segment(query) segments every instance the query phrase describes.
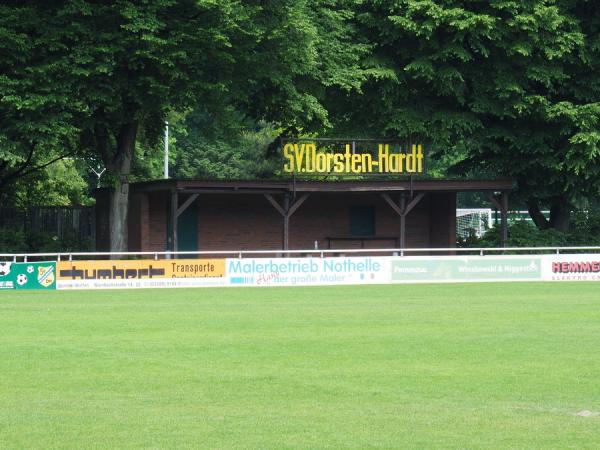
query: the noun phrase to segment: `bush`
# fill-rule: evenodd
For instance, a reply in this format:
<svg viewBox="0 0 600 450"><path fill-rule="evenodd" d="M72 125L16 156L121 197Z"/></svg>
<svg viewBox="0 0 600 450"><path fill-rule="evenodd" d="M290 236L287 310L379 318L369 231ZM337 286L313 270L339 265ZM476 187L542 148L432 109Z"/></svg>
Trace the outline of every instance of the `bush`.
<svg viewBox="0 0 600 450"><path fill-rule="evenodd" d="M91 243L89 239L80 238L74 234L66 234L61 238L51 233L33 233L27 234L21 229L5 229L0 230L0 253L49 253L87 251L91 251Z"/></svg>
<svg viewBox="0 0 600 450"><path fill-rule="evenodd" d="M21 229L18 228L14 229L0 229L0 253L26 253L28 250L27 238L25 232Z"/></svg>
<svg viewBox="0 0 600 450"><path fill-rule="evenodd" d="M507 247L553 247L576 246L600 246L600 211L587 212L577 211L573 213L570 230L567 234L554 229L539 230L532 222L522 220L509 224ZM495 225L480 238L474 235L458 242L458 247L500 247L500 225Z"/></svg>

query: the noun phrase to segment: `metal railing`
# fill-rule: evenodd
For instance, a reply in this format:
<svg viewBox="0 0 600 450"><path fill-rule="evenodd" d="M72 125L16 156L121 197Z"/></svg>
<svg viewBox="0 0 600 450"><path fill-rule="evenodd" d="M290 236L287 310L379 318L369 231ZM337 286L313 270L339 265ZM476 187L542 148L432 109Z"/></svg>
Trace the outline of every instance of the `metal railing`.
<svg viewBox="0 0 600 450"><path fill-rule="evenodd" d="M180 256L196 257L213 256L236 258L253 257L259 256L264 257L289 257L293 256L306 257L345 256L354 255L375 254L383 256L401 256L438 253L443 253L452 255L461 254L476 254L482 256L498 254L522 254L541 253L563 254L588 252L589 253L600 253L600 246L569 246L567 247L523 247L479 248L405 248L361 249L331 249L317 250L313 249L297 250L237 250L205 251L178 251L142 252L76 252L42 253L21 253L17 254L5 253L0 253L0 261L25 262L33 260L47 260L66 261L86 259L110 259L116 257L127 257L151 259L157 260L161 257L165 260Z"/></svg>

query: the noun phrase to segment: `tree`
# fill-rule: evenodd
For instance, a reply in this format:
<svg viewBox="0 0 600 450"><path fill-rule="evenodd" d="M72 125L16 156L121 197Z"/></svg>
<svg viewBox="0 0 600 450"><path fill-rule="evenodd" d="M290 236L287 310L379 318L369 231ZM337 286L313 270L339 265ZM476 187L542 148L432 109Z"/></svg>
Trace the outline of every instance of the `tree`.
<svg viewBox="0 0 600 450"><path fill-rule="evenodd" d="M178 178L229 179L251 179L272 177L279 168L280 159L276 156L268 153L269 147L280 131L267 123L254 121L230 105L226 105L222 110L209 111L199 106L186 117L184 122L173 127L171 173Z"/></svg>
<svg viewBox="0 0 600 450"><path fill-rule="evenodd" d="M462 0L434 1L403 0L390 4L374 1L363 1L357 8L357 26L371 48L370 54L363 61L371 76L363 86L363 96L337 99L334 111L341 113L345 122L337 126L359 128L369 133L428 142L434 155L447 158L455 173L515 177L518 183L517 196L530 204L533 215L542 203L551 206L552 217L549 223L539 225L567 229L569 208L578 200L598 194L598 100L598 6L593 2L580 0L550 2L542 0L473 2Z"/></svg>
<svg viewBox="0 0 600 450"><path fill-rule="evenodd" d="M0 6L0 195L5 194L19 180L43 169L76 151L79 133L77 118L85 108L73 93L69 85L61 82L62 74L70 68L68 55L57 56L52 37L36 31L44 21L42 11L33 4L25 2L3 2Z"/></svg>
<svg viewBox="0 0 600 450"><path fill-rule="evenodd" d="M353 57L352 46L345 46L346 38L336 26L345 22L347 13L338 0L283 0L238 2L234 0L156 0L149 2L82 0L57 0L53 1L7 2L3 8L21 33L21 40L31 39L46 46L45 65L38 65L27 46L22 47L26 60L16 60L9 65L21 66L23 78L33 90L34 79L27 65L33 61L33 71L40 70L39 81L45 90L57 85L77 107L78 116L63 119L70 126L81 130L81 148L101 157L112 182L110 217L111 251L124 251L127 247L127 209L129 180L136 143L141 130L147 139L156 141L161 133L164 119L170 111L181 111L200 103L210 112L215 102L225 102L256 119L266 118L298 127L325 123L327 114L319 101L324 90L331 86L353 87L352 60L342 72L336 69L340 61ZM320 26L330 34L322 36Z"/></svg>

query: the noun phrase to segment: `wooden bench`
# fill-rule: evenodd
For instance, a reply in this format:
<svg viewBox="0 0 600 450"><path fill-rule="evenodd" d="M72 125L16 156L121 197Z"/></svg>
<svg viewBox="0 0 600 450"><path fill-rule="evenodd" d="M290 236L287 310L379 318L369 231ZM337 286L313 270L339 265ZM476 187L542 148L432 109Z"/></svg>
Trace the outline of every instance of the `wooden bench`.
<svg viewBox="0 0 600 450"><path fill-rule="evenodd" d="M361 247L359 248L364 249L365 247L365 242L370 241L394 241L395 245L397 245L398 237L396 236L349 236L328 236L326 237L328 249L331 249L331 244L333 241L352 242L360 242Z"/></svg>

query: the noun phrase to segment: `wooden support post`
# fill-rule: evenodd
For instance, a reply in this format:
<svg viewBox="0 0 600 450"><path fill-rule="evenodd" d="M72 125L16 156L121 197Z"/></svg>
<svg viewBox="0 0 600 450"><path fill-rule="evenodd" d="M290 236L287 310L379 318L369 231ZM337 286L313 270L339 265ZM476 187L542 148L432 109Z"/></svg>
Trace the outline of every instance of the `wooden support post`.
<svg viewBox="0 0 600 450"><path fill-rule="evenodd" d="M171 217L171 246L170 251L177 251L177 220L178 214L177 216L178 202L178 194L176 190L172 190L171 195L170 215Z"/></svg>
<svg viewBox="0 0 600 450"><path fill-rule="evenodd" d="M91 251L97 251L96 232L97 210L96 206L93 206L91 211Z"/></svg>
<svg viewBox="0 0 600 450"><path fill-rule="evenodd" d="M406 240L406 197L401 195L400 200L400 204L399 209L403 212L400 216L400 248L405 250Z"/></svg>
<svg viewBox="0 0 600 450"><path fill-rule="evenodd" d="M409 201L408 205L406 195L400 195L399 204L397 204L387 193L381 194L384 199L399 217L400 221L399 243L399 248L404 249L406 244L406 217L417 205L421 201L425 194L424 192L420 192Z"/></svg>
<svg viewBox="0 0 600 450"><path fill-rule="evenodd" d="M506 248L508 239L508 219L507 215L508 209L508 192L502 192L501 197L501 246Z"/></svg>
<svg viewBox="0 0 600 450"><path fill-rule="evenodd" d="M292 204L290 204L290 199L289 194L284 194L283 206L279 204L271 194L264 194L265 197L271 204L283 217L283 225L282 248L284 250L289 250L289 219L297 210L302 204L308 198L309 194L304 194Z"/></svg>
<svg viewBox="0 0 600 450"><path fill-rule="evenodd" d="M285 213L283 217L283 250L289 250L289 220L290 216L289 212L290 206L290 198L289 194L285 194L283 201L283 209Z"/></svg>
<svg viewBox="0 0 600 450"><path fill-rule="evenodd" d="M508 238L508 223L507 219L508 205L508 192L502 192L499 197L492 193L488 193L487 197L496 209L500 211L501 217L501 226L500 235L501 247L506 247Z"/></svg>

